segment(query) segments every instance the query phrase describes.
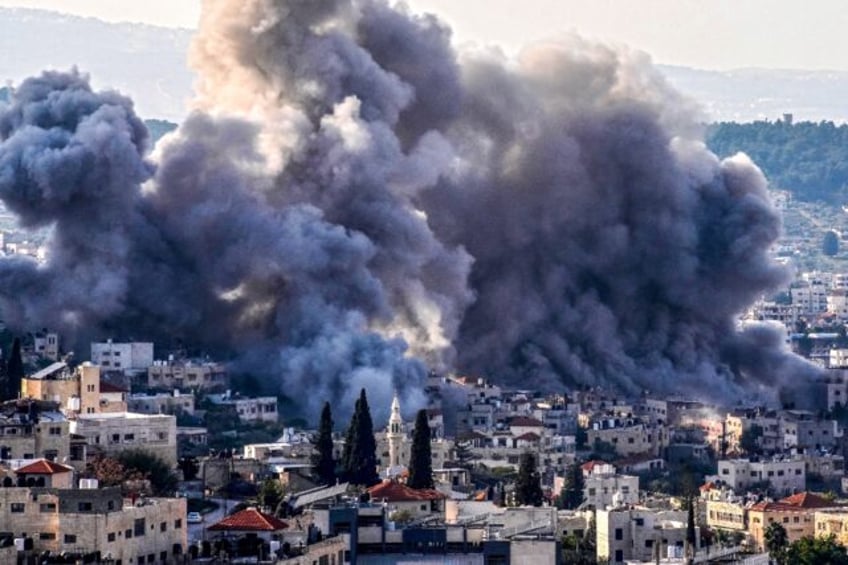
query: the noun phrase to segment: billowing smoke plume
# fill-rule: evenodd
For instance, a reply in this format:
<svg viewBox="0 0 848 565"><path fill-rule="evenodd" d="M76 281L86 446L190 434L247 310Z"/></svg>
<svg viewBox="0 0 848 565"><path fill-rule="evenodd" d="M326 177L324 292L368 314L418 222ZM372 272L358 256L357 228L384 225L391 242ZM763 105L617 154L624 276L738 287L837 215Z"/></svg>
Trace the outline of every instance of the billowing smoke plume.
<svg viewBox="0 0 848 565"><path fill-rule="evenodd" d="M308 417L328 398L343 412L364 385L377 412L386 412L394 388L410 407L420 404L426 366L483 374L504 382L539 388L605 383L633 393L645 389L716 397L781 384L809 368L786 354L772 332L737 333L733 318L759 295L783 284L786 274L767 259L766 251L780 231L761 172L742 155L721 162L698 141L695 110L664 84L643 56L569 39L562 43L533 46L514 62L486 50L457 54L450 45L450 31L434 17L415 16L377 0L207 1L190 57L199 77L194 113L149 156L145 133L128 100L114 93L95 93L78 73L44 75L24 82L0 116L0 196L26 226L54 226L49 262L42 266L19 260L0 261L0 308L13 325L48 325L85 336L126 333L153 338L175 338L230 354L235 369L261 376L268 387L303 402Z"/></svg>

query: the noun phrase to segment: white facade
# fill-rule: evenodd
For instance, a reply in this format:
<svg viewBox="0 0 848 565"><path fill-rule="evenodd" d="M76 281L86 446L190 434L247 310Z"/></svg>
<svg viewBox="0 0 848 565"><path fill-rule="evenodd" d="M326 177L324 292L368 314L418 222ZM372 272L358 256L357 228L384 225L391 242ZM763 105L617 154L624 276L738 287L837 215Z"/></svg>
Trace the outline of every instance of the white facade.
<svg viewBox="0 0 848 565"><path fill-rule="evenodd" d="M153 343L143 342L117 343L108 340L104 342L91 342L91 360L93 364L100 365L104 371L146 371L153 363Z"/></svg>
<svg viewBox="0 0 848 565"><path fill-rule="evenodd" d="M638 476L612 474L604 475L593 473L584 479L584 497L586 505L599 509L604 509L613 505L614 498L624 504L636 504L639 500L639 480Z"/></svg>
<svg viewBox="0 0 848 565"><path fill-rule="evenodd" d="M718 474L715 478L722 481L736 492L741 493L751 485L763 481L767 481L772 489L781 494L790 494L804 491L806 483L806 468L802 458L761 460L753 462L747 459L733 459L718 461Z"/></svg>

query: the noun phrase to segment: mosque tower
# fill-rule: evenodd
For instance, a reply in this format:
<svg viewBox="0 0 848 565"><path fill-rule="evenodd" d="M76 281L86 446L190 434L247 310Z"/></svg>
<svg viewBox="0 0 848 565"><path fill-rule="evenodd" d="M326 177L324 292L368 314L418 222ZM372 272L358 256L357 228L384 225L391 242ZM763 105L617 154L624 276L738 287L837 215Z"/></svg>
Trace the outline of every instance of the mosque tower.
<svg viewBox="0 0 848 565"><path fill-rule="evenodd" d="M391 415L389 421L389 427L387 436L389 447L389 469L396 468L402 465L400 459L401 447L403 440L403 422L401 416L399 400L396 391L391 406Z"/></svg>

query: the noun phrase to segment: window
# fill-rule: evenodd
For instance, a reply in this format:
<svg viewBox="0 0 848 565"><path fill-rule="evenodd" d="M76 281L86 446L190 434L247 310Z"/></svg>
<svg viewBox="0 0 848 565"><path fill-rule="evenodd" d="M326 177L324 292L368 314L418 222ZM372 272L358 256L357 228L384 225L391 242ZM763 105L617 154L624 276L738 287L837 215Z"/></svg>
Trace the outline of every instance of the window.
<svg viewBox="0 0 848 565"><path fill-rule="evenodd" d="M623 562L623 550L616 550L615 553L615 562Z"/></svg>
<svg viewBox="0 0 848 565"><path fill-rule="evenodd" d="M111 439L112 439L112 443L119 443L120 441L120 434L112 434Z"/></svg>
<svg viewBox="0 0 848 565"><path fill-rule="evenodd" d="M113 531L112 533L108 533L107 537L107 541L110 542L114 542L116 539L116 535Z"/></svg>
<svg viewBox="0 0 848 565"><path fill-rule="evenodd" d="M138 518L140 519L135 519L134 524L133 532L136 537L145 535L145 527L146 523L144 518Z"/></svg>
<svg viewBox="0 0 848 565"><path fill-rule="evenodd" d="M623 540L623 529L621 528L616 528L615 531L615 540Z"/></svg>
<svg viewBox="0 0 848 565"><path fill-rule="evenodd" d="M56 510L56 504L54 503L43 503L39 505L39 511L43 513L48 513L55 512Z"/></svg>
<svg viewBox="0 0 848 565"><path fill-rule="evenodd" d="M56 436L61 435L61 427L55 426L51 426L49 429L49 435L53 435Z"/></svg>
<svg viewBox="0 0 848 565"><path fill-rule="evenodd" d="M160 532L165 532L167 528L167 526L166 522L161 522L160 525Z"/></svg>
<svg viewBox="0 0 848 565"><path fill-rule="evenodd" d="M174 522L174 529L181 529L182 527L182 520L180 519L176 519Z"/></svg>
<svg viewBox="0 0 848 565"><path fill-rule="evenodd" d="M77 541L77 536L72 534L65 534L64 537L64 543L67 544L75 544Z"/></svg>
<svg viewBox="0 0 848 565"><path fill-rule="evenodd" d="M88 512L92 510L92 503L90 502L79 502L78 505L78 511L83 512Z"/></svg>
<svg viewBox="0 0 848 565"><path fill-rule="evenodd" d="M56 534L52 532L41 532L39 535L39 539L42 540L55 540L56 538Z"/></svg>
<svg viewBox="0 0 848 565"><path fill-rule="evenodd" d="M124 440L127 441L134 441L134 434L124 434Z"/></svg>
<svg viewBox="0 0 848 565"><path fill-rule="evenodd" d="M10 504L10 512L13 513L24 513L25 511L25 504L23 503L14 503L14 502Z"/></svg>
<svg viewBox="0 0 848 565"><path fill-rule="evenodd" d="M723 468L721 471L722 475L729 475L730 473L728 468Z"/></svg>
<svg viewBox="0 0 848 565"><path fill-rule="evenodd" d="M133 530L131 529L126 529L124 533L125 540L126 539L131 539L133 536Z"/></svg>

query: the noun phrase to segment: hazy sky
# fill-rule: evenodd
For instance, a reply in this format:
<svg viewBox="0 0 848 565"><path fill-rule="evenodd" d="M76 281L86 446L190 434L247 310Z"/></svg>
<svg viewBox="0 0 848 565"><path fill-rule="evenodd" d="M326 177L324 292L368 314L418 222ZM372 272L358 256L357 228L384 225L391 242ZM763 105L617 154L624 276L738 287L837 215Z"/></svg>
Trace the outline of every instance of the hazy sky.
<svg viewBox="0 0 848 565"><path fill-rule="evenodd" d="M457 40L500 44L511 52L526 42L572 31L607 42L627 44L649 52L656 62L716 69L758 66L762 67L848 70L848 12L844 0L808 0L804 3L788 0L408 0L415 10L437 12L453 26ZM199 0L0 0L0 6L19 6L51 9L116 21L140 21L161 25L194 27L199 13Z"/></svg>

